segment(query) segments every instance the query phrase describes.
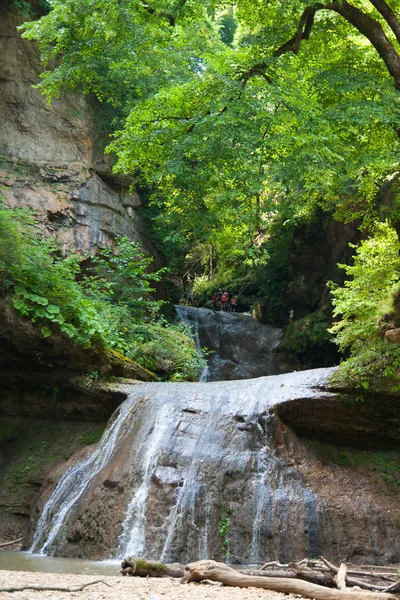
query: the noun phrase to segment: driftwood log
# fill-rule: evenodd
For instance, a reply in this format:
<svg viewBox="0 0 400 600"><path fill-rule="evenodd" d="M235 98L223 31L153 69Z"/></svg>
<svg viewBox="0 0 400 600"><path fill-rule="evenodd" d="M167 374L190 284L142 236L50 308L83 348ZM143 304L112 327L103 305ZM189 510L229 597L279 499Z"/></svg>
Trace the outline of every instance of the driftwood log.
<svg viewBox="0 0 400 600"><path fill-rule="evenodd" d="M1 548L12 545L22 542L24 539L24 537L20 537L20 538L7 542L3 543L0 544L0 548Z"/></svg>
<svg viewBox="0 0 400 600"><path fill-rule="evenodd" d="M348 576L344 565L344 570L342 567L343 563L341 564L342 574L339 573L340 569L328 561L323 557L321 557L321 560L326 567L331 571L336 574L336 580L339 584L339 579L341 583L345 587L346 583L350 586L356 586L364 589L383 592L387 591L387 585L382 586L375 584L371 584Z"/></svg>
<svg viewBox="0 0 400 600"><path fill-rule="evenodd" d="M224 585L243 588L254 587L268 590L294 594L299 594L314 600L395 600L395 596L389 593L385 593L362 591L348 591L328 588L305 581L297 579L289 579L247 575L234 570L223 563L219 563L211 560L205 560L188 564L185 568L185 573L180 582L184 584L192 582L200 582L204 580L208 580L218 582Z"/></svg>
<svg viewBox="0 0 400 600"><path fill-rule="evenodd" d="M179 578L184 575L184 566L179 563L165 564L161 562L138 557L128 557L123 560L121 564L122 569L121 571L122 575L127 576L150 577L168 577Z"/></svg>

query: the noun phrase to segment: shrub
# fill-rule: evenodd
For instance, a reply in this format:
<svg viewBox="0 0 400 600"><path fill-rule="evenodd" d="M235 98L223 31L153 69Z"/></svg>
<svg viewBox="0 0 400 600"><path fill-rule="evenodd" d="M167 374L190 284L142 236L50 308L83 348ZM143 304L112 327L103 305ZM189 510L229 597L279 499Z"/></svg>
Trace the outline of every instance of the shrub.
<svg viewBox="0 0 400 600"><path fill-rule="evenodd" d="M182 327L170 324L157 316L162 302L153 300L151 283L160 279L161 272L151 273L147 270L152 260L144 255L139 245L123 237L116 238L116 248L103 250L96 256L88 257L91 268L85 275L81 273L81 257L73 254L62 256L54 242L40 233L31 214L24 210L10 210L0 209L0 289L9 299L19 314L37 324L45 338L57 333L70 338L72 342L86 348L93 346L111 348L144 366L161 373L164 378L174 378L175 374L184 379L196 379L205 362L187 332Z"/></svg>
<svg viewBox="0 0 400 600"><path fill-rule="evenodd" d="M377 374L397 379L400 368L400 348L396 345L390 345L379 336L377 325L378 318L384 313L389 311L393 302L393 297L398 289L400 274L399 240L395 230L386 223L377 223L372 236L362 242L357 249L352 265L339 265L346 272L348 279L341 287L330 282L334 306L333 315L338 319L329 330L335 337L335 341L342 350L350 349L350 358L343 363L340 370L343 377L356 384L366 388L372 375Z"/></svg>

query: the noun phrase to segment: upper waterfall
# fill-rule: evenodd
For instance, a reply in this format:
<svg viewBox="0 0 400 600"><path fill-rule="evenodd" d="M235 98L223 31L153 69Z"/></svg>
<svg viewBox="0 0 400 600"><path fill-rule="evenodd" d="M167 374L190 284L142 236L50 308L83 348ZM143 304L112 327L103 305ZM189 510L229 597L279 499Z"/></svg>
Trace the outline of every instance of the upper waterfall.
<svg viewBox="0 0 400 600"><path fill-rule="evenodd" d="M181 320L189 326L198 347L205 348L210 351L207 366L201 377L200 381L216 381L244 379L276 374L293 369L282 367L275 351L282 336L282 330L268 325L263 325L254 320L250 315L237 313L215 312L208 309L177 305L175 308Z"/></svg>

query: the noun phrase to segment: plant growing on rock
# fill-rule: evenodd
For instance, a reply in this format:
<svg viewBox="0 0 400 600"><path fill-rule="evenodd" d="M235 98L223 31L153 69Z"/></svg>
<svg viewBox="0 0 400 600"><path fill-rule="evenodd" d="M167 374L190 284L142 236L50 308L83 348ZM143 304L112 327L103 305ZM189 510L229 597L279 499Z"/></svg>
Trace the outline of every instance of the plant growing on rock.
<svg viewBox="0 0 400 600"><path fill-rule="evenodd" d="M117 239L115 250L105 249L96 256L88 258L92 266L85 276L81 272L81 258L73 254L62 256L53 240L46 238L38 231L33 216L26 211L0 209L0 289L21 316L28 318L40 328L42 335L46 338L54 334L66 336L74 343L87 348L91 346L111 349L159 373L164 378L171 378L176 371L186 379L196 379L204 364L204 360L187 333L181 327L172 325L159 317L158 312L162 302L152 298L152 282L160 279L162 271L150 273L148 269L151 259L145 257L139 246L122 237ZM90 377L90 385L95 378Z"/></svg>
<svg viewBox="0 0 400 600"><path fill-rule="evenodd" d="M230 523L231 519L230 516L232 513L232 506L227 506L224 511L224 515L219 524L219 530L218 532L222 542L222 550L225 560L229 559L230 554L229 549L229 541L232 534L232 530L230 528Z"/></svg>

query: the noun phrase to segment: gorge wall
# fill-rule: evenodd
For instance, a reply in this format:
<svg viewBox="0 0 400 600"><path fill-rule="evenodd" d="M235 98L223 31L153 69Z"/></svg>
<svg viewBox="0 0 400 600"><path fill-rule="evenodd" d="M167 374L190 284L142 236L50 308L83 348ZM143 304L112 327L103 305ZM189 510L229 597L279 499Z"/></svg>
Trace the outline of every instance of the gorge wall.
<svg viewBox="0 0 400 600"><path fill-rule="evenodd" d="M107 138L98 125L102 118L101 111L93 99L66 92L49 104L33 85L39 82L42 69L37 44L22 38L16 27L22 20L3 6L0 10L0 188L7 206L32 208L44 228L60 242L62 248L86 253L95 251L100 247L112 245L115 235L124 235L143 244L150 255L156 254L147 237L140 210L141 202L137 192L130 193L129 188L134 182L132 178L113 175L111 168L112 160L103 154Z"/></svg>

